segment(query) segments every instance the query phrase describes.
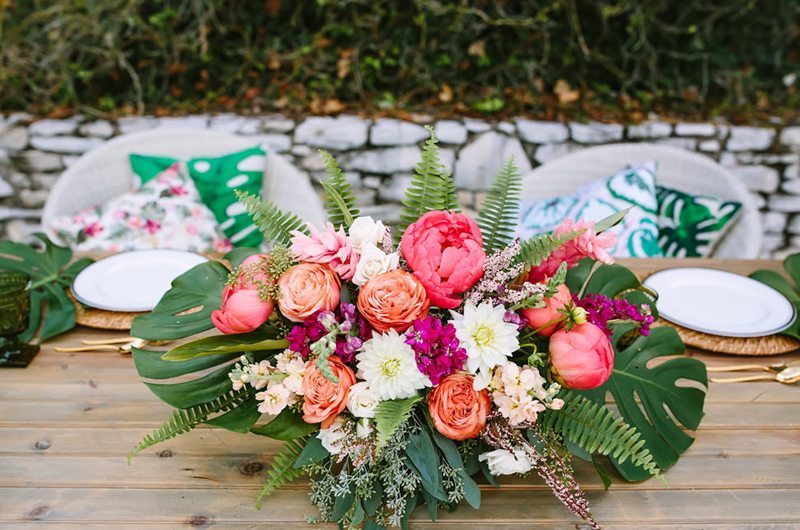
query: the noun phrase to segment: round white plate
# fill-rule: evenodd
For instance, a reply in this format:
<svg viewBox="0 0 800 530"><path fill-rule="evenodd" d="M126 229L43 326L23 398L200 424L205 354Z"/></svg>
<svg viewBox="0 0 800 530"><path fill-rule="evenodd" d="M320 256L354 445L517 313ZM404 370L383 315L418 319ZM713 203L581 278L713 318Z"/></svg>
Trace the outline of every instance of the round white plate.
<svg viewBox="0 0 800 530"><path fill-rule="evenodd" d="M728 272L711 269L686 267L663 270L652 275L645 280L645 285L655 290L659 296L656 306L662 318L696 331L727 337L759 337L775 334L785 329L795 320L794 306L778 291L762 283L747 277Z"/></svg>
<svg viewBox="0 0 800 530"><path fill-rule="evenodd" d="M130 312L151 311L160 299L169 289L173 280L193 267L208 260L201 255L184 251L159 249L124 252L95 262L79 273L73 282L72 292L76 299L87 306L111 311Z"/></svg>

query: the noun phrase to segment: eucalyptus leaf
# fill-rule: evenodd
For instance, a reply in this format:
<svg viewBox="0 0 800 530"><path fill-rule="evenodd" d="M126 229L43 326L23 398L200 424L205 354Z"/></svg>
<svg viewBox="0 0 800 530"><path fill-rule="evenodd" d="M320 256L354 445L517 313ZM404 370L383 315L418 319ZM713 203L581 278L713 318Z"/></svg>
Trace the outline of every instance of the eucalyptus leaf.
<svg viewBox="0 0 800 530"><path fill-rule="evenodd" d="M338 522L345 516L352 506L355 499L355 486L353 483L345 495L335 497L333 510L331 516L331 521Z"/></svg>
<svg viewBox="0 0 800 530"><path fill-rule="evenodd" d="M29 328L20 336L23 341L30 341L39 332L40 341L44 341L72 329L75 325L75 305L66 293L76 275L93 261L87 257L71 263L73 253L69 249L55 245L42 233L33 234L41 243L40 249L25 244L8 241L0 241L0 269L26 273L32 277L31 296L31 311L29 315Z"/></svg>
<svg viewBox="0 0 800 530"><path fill-rule="evenodd" d="M413 466L412 467L420 477L423 488L436 498L442 501L447 501L447 496L442 483L442 479L439 467L439 456L434 447L433 443L425 430L420 430L410 435L407 448L407 456Z"/></svg>
<svg viewBox="0 0 800 530"><path fill-rule="evenodd" d="M253 332L253 333L229 335L219 335L203 338L174 347L163 355L161 359L172 361L183 361L199 357L227 353L274 350L283 350L289 346L288 341L283 339L275 339L268 336L278 334L276 333L267 334L262 332Z"/></svg>
<svg viewBox="0 0 800 530"><path fill-rule="evenodd" d="M612 228L621 222L630 210L631 210L632 206L616 212L602 219L594 224L594 231L597 233L601 233L606 231Z"/></svg>
<svg viewBox="0 0 800 530"><path fill-rule="evenodd" d="M256 434L279 440L286 441L302 437L318 430L318 425L308 423L303 420L301 414L288 407L265 425L251 428L250 431Z"/></svg>

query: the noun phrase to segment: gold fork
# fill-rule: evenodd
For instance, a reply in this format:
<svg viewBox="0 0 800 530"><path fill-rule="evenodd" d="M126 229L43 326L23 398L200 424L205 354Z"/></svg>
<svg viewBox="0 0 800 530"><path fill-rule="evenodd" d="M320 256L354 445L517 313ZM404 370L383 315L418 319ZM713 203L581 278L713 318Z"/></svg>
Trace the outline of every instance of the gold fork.
<svg viewBox="0 0 800 530"><path fill-rule="evenodd" d="M81 341L84 346L72 347L55 347L55 352L78 352L101 351L115 351L121 354L130 354L133 348L141 348L150 343L146 340L132 337L102 340L85 340Z"/></svg>
<svg viewBox="0 0 800 530"><path fill-rule="evenodd" d="M722 379L710 378L710 381L716 383L728 383L747 382L767 380L779 382L783 384L792 384L800 382L800 366L785 366L781 371L769 370L772 374L768 374ZM796 365L798 363L788 363Z"/></svg>

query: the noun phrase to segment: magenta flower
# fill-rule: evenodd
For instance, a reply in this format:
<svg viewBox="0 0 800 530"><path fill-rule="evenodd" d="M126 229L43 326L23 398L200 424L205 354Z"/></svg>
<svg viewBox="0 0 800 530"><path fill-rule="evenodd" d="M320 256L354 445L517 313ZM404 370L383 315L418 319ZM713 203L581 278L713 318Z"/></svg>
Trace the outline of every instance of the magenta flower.
<svg viewBox="0 0 800 530"><path fill-rule="evenodd" d="M309 358L312 344L330 332L336 333L336 343L335 354L339 356L344 363L352 364L355 360L355 353L364 343L372 337L372 331L362 317L357 314L356 308L353 304L342 303L335 312L323 311L316 314L304 323L295 325L286 337L289 343L289 349L298 353L305 359Z"/></svg>
<svg viewBox="0 0 800 530"><path fill-rule="evenodd" d="M437 317L429 316L425 318L416 320L410 329L406 330L406 343L410 345L415 352L418 370L430 378L432 384L436 386L446 376L462 370L467 358L466 350L460 346L459 342L455 335L455 327L450 324L444 325Z"/></svg>
<svg viewBox="0 0 800 530"><path fill-rule="evenodd" d="M587 311L587 320L600 328L610 337L612 333L609 325L609 321L627 321L636 324L639 328L639 333L643 336L647 336L654 321L649 306L645 305L639 307L623 299L614 299L598 294L589 294L580 300L577 296L572 297L575 303Z"/></svg>

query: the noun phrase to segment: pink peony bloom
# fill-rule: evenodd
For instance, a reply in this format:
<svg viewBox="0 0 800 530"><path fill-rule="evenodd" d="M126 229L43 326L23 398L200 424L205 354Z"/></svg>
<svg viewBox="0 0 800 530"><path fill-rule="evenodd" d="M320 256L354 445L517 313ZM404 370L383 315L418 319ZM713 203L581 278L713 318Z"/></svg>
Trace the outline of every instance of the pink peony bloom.
<svg viewBox="0 0 800 530"><path fill-rule="evenodd" d="M588 322L583 324L575 326L569 331L562 329L553 334L550 340L550 352L552 369L558 381L568 388L583 390L593 389L600 386L607 381L611 374L614 363L614 353L611 343L602 329Z"/></svg>
<svg viewBox="0 0 800 530"><path fill-rule="evenodd" d="M294 231L292 240L291 251L294 258L303 262L326 264L343 279L349 280L353 278L358 260L358 255L352 247L346 235L345 231L341 228L337 231L331 223L327 223L324 229L319 231L309 223L311 236L307 236L301 232Z"/></svg>
<svg viewBox="0 0 800 530"><path fill-rule="evenodd" d="M521 312L528 322L529 326L533 329L537 329L557 319L567 317L558 311L562 309L572 300L570 292L566 285L561 284L558 288L558 290L553 297L544 299L545 307L523 309ZM545 337L551 336L561 324L555 323L539 330L538 334Z"/></svg>
<svg viewBox="0 0 800 530"><path fill-rule="evenodd" d="M594 224L583 220L574 222L570 219L566 219L561 225L554 230L553 235L561 235L576 230L581 230L580 234L560 247L548 258L538 266L531 269L529 273L528 281L535 283L539 282L555 273L562 262L566 262L569 269L574 267L578 262L587 257L606 264L613 263L613 259L606 250L616 245L617 235L606 232L597 235L593 230Z"/></svg>
<svg viewBox="0 0 800 530"><path fill-rule="evenodd" d="M461 303L460 295L472 287L482 276L486 256L482 246L482 236L476 223L466 215L452 212L440 211L432 211L426 213L406 229L401 242L401 250L409 266L423 285L433 305L446 309L457 308Z"/></svg>
<svg viewBox="0 0 800 530"><path fill-rule="evenodd" d="M220 309L212 311L211 319L216 328L225 334L247 333L253 331L266 322L275 307L272 301L263 301L256 290L244 288L233 288L227 285L223 291L223 300Z"/></svg>

